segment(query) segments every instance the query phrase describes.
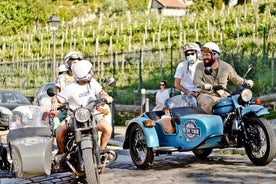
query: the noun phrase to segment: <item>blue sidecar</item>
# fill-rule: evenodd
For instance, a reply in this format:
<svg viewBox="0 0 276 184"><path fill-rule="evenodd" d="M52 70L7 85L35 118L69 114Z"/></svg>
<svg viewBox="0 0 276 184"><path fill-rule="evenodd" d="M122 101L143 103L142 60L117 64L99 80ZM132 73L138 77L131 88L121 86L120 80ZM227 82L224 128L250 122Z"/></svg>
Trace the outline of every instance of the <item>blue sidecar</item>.
<svg viewBox="0 0 276 184"><path fill-rule="evenodd" d="M192 151L197 157L204 158L208 156L212 151L213 148L224 147L226 137L223 132L223 122L220 116L207 114L202 109L195 107L176 107L174 108L170 108L170 112L171 116L163 118L164 112L162 111L157 111L145 112L140 116L133 119L129 122L126 132L123 147L125 149L129 149L131 158L135 165L139 168L146 169L153 160L155 154L170 153L176 151L182 152L185 151Z"/></svg>

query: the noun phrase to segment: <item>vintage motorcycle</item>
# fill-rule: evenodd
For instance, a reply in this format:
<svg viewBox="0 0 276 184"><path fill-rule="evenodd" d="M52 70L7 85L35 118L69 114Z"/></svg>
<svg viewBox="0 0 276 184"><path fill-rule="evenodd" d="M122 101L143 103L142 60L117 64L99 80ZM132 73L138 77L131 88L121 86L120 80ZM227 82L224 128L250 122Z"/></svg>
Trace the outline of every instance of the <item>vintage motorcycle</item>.
<svg viewBox="0 0 276 184"><path fill-rule="evenodd" d="M104 106L105 102L98 100L91 100L86 107L81 106L72 112L69 112L70 116L67 120L72 122L72 131L67 132L66 139L65 154L62 159L57 158L57 156L53 156L52 144L53 140L51 123L56 113L45 113L41 107L37 106L22 106L15 109L13 111L12 121L10 121L10 130L7 136L11 154L13 171L16 177L25 178L44 175L48 175L55 172L73 172L77 180L79 180L84 183L91 183L93 184L100 183L99 174L103 173L106 166L112 163L117 159L117 152L108 149L102 150L99 149L98 140L98 134L95 118L94 107L99 106ZM50 96L55 95L55 88L49 88L46 93ZM67 103L62 109L68 109ZM103 111L97 113L109 113L103 110Z"/></svg>
<svg viewBox="0 0 276 184"><path fill-rule="evenodd" d="M261 116L269 113L267 109L260 105L254 104L251 91L247 85L243 84L228 97L220 100L216 103L213 109L213 114L206 114L200 107L183 107L180 102L179 97L173 97L167 100L167 106L170 112L170 116L162 117L165 115L163 111L156 111L146 112L130 121L127 128L123 145L123 149L129 149L131 158L134 164L139 168L143 169L148 168L153 161L155 155L171 153L175 151L183 152L186 151L192 151L196 157L203 159L210 155L214 148L222 149L231 147L236 148L240 148L244 147L247 155L253 164L261 166L269 164L274 158L276 151L275 135L272 127L268 121Z"/></svg>
<svg viewBox="0 0 276 184"><path fill-rule="evenodd" d="M85 179L86 183L91 183L93 184L100 183L99 174L102 174L106 166L112 163L116 160L117 156L116 152L110 149L100 150L98 142L98 138L97 123L94 117L95 115L102 114L106 115L110 112L106 108L107 105L105 101L101 99L97 99L95 100L90 100L85 107L81 106L72 112L71 113L67 102L62 108L68 112L69 117L65 119L74 127L70 127L72 130L67 133L65 143L66 141L65 151L66 157L65 161L65 166L69 167L74 173L76 177L77 176ZM56 95L55 88L49 88L46 93L50 96ZM115 80L109 79L107 82L110 86L114 84L111 81L115 83ZM95 109L99 109L99 108L103 110L95 111Z"/></svg>

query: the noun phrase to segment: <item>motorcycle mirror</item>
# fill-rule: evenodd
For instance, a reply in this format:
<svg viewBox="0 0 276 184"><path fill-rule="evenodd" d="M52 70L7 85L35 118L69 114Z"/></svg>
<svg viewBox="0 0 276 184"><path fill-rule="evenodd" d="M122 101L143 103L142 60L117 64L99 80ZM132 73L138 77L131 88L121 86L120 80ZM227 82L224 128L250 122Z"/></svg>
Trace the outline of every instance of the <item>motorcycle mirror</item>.
<svg viewBox="0 0 276 184"><path fill-rule="evenodd" d="M247 74L253 69L253 65L251 64L247 66L249 67L248 68L243 78L246 78Z"/></svg>
<svg viewBox="0 0 276 184"><path fill-rule="evenodd" d="M252 70L253 69L253 65L251 64L249 65L248 66L248 70Z"/></svg>
<svg viewBox="0 0 276 184"><path fill-rule="evenodd" d="M106 82L106 78L104 77L102 77L101 82L104 83Z"/></svg>
<svg viewBox="0 0 276 184"><path fill-rule="evenodd" d="M210 67L205 67L204 72L206 75L211 75L212 73L212 68Z"/></svg>
<svg viewBox="0 0 276 184"><path fill-rule="evenodd" d="M51 97L55 96L56 94L56 89L53 87L51 87L47 89L47 95Z"/></svg>
<svg viewBox="0 0 276 184"><path fill-rule="evenodd" d="M107 84L109 86L114 87L116 85L116 81L115 78L112 77L108 79Z"/></svg>

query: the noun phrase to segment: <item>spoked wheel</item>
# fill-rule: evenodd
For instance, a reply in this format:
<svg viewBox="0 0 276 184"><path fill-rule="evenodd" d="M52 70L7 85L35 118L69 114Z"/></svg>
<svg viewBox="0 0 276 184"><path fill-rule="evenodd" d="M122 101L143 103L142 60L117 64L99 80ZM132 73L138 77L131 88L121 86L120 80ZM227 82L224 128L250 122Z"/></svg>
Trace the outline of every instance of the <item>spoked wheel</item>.
<svg viewBox="0 0 276 184"><path fill-rule="evenodd" d="M196 157L201 159L205 159L211 154L213 149L211 148L207 148L205 149L197 149L192 151Z"/></svg>
<svg viewBox="0 0 276 184"><path fill-rule="evenodd" d="M141 169L145 169L149 167L150 163L152 163L154 156L154 154L152 148L147 147L146 140L146 138L140 126L138 125L134 125L131 130L130 133L129 146L130 144L130 155L133 162L137 167Z"/></svg>
<svg viewBox="0 0 276 184"><path fill-rule="evenodd" d="M96 156L92 154L92 150L90 149L83 149L82 151L84 164L85 172L85 179L87 183L88 184L98 184L100 183L99 178L99 171L97 166L96 157Z"/></svg>
<svg viewBox="0 0 276 184"><path fill-rule="evenodd" d="M262 166L269 164L273 159L275 155L276 152L275 137L273 129L269 122L265 119L256 117L251 117L247 119L245 124L246 128L246 132L247 140L245 140L245 151L249 158L255 165Z"/></svg>

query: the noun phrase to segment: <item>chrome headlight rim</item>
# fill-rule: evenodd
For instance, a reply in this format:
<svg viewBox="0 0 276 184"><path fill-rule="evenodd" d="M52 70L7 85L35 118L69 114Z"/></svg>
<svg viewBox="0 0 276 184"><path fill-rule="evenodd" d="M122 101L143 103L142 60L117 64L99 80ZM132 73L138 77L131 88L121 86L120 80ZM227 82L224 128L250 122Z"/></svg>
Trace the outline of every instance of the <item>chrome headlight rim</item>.
<svg viewBox="0 0 276 184"><path fill-rule="evenodd" d="M91 114L89 109L84 107L81 107L77 109L76 110L74 114L76 121L79 122L83 123L87 122L90 118L90 114Z"/></svg>
<svg viewBox="0 0 276 184"><path fill-rule="evenodd" d="M249 89L244 89L243 91L242 89L241 95L241 99L245 102L250 102L248 101L252 100L253 94L251 90Z"/></svg>

